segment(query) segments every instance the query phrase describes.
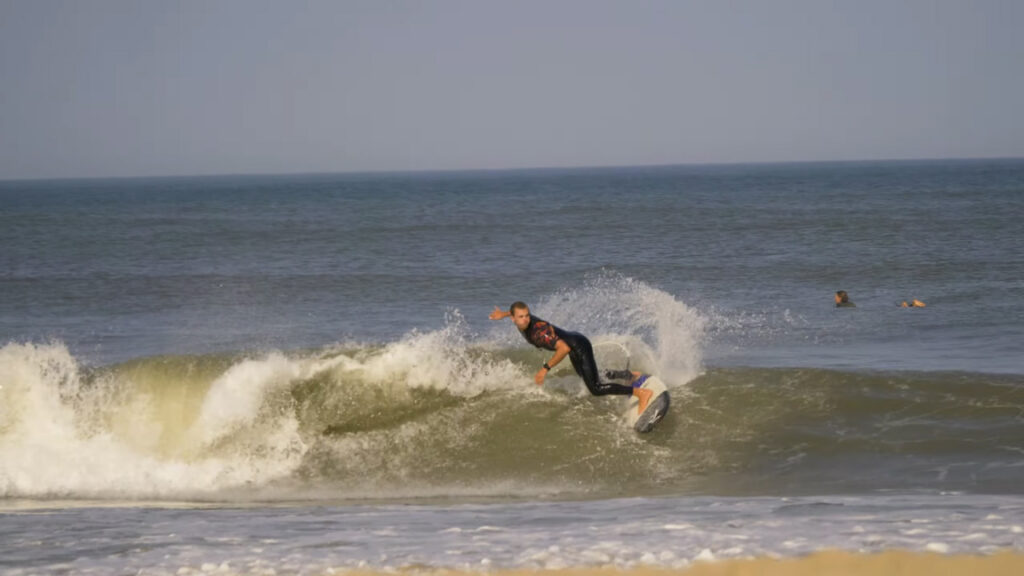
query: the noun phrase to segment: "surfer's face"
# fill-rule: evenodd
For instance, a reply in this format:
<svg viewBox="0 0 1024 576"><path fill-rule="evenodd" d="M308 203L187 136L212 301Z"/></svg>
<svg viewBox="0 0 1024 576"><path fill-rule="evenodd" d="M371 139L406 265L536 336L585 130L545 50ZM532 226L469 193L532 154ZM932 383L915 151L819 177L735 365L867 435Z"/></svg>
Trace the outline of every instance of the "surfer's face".
<svg viewBox="0 0 1024 576"><path fill-rule="evenodd" d="M520 331L525 330L529 324L530 317L530 313L528 309L517 308L514 309L512 318L515 324Z"/></svg>

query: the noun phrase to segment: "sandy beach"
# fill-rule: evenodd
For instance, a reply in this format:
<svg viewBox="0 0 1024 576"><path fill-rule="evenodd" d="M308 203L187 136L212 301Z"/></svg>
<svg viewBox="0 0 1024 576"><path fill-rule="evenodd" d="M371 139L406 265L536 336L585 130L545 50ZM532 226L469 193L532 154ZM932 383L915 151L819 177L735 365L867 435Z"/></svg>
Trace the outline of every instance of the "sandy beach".
<svg viewBox="0 0 1024 576"><path fill-rule="evenodd" d="M1013 553L1005 553L989 556L948 556L940 554L893 551L876 554L860 554L837 551L823 551L803 558L735 560L717 563L701 562L677 573L692 576L847 576L859 575L888 576L942 575L951 576L965 575L978 576L1016 575L1024 573L1024 555ZM647 571L636 571L639 575Z"/></svg>
<svg viewBox="0 0 1024 576"><path fill-rule="evenodd" d="M1024 573L1024 555L1011 551L988 556L972 555L946 555L934 553L919 553L904 551L889 551L876 554L861 554L842 551L823 551L808 556L796 558L763 558L720 561L698 561L689 567L676 569L648 568L619 569L615 568L585 568L517 570L490 572L499 576L586 576L593 575L616 576L890 576L1014 576ZM423 570L419 568L409 568L400 573L435 576L456 576L473 572ZM359 576L369 576L384 573L378 572L354 572Z"/></svg>

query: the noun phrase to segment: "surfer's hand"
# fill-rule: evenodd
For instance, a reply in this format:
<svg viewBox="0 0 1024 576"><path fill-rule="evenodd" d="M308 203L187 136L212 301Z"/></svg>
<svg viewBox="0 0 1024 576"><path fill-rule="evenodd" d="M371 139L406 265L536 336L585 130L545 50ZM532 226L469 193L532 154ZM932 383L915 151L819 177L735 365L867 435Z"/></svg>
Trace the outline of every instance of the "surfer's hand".
<svg viewBox="0 0 1024 576"><path fill-rule="evenodd" d="M489 318L492 320L499 320L505 318L508 314L498 306L495 306L495 309L490 313Z"/></svg>
<svg viewBox="0 0 1024 576"><path fill-rule="evenodd" d="M535 375L534 379L536 384L539 386L543 385L546 374L548 370L542 367Z"/></svg>

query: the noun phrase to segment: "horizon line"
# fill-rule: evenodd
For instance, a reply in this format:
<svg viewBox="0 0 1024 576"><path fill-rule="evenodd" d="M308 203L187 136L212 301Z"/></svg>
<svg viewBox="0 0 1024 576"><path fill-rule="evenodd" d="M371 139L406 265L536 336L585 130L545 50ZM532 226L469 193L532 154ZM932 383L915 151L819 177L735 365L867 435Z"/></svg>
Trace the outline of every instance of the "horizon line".
<svg viewBox="0 0 1024 576"><path fill-rule="evenodd" d="M593 170L610 170L640 168L706 167L835 164L867 164L927 162L1005 161L1024 160L1024 156L965 156L961 157L880 158L804 160L731 161L634 164L540 166L465 168L385 169L357 170L319 170L272 172L215 172L184 174L122 175L92 176L49 176L0 178L0 183L75 181L92 180L102 181L111 180L147 180L192 178L272 177L390 175L490 173Z"/></svg>

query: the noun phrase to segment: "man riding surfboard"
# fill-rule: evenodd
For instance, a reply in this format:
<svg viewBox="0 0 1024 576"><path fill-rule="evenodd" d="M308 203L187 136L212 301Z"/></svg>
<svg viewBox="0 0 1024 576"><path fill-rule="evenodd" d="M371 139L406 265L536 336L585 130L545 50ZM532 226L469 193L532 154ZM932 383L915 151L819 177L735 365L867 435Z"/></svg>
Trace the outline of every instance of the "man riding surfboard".
<svg viewBox="0 0 1024 576"><path fill-rule="evenodd" d="M507 312L496 306L488 318L495 320L511 317L517 328L527 341L536 347L555 352L554 356L542 365L533 378L538 385L543 385L545 377L550 370L568 355L576 373L582 378L591 395L635 395L639 401L638 412L643 414L652 395L651 390L639 387L642 381L639 373L625 371L609 372L610 377L624 377L634 384L630 386L601 381L590 341L583 334L564 330L531 314L528 306L520 300L511 305Z"/></svg>

